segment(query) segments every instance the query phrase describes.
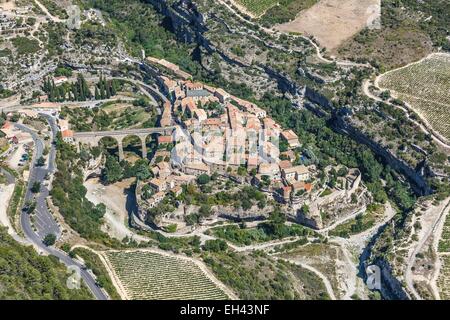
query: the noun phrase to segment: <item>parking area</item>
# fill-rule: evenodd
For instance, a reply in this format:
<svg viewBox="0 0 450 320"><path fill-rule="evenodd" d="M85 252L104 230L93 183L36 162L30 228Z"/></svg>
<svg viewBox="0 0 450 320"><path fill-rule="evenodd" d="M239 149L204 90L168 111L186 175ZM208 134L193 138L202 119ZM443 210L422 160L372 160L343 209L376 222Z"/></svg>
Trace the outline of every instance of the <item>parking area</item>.
<svg viewBox="0 0 450 320"><path fill-rule="evenodd" d="M29 161L31 157L31 147L33 140L29 134L28 137L24 137L13 149L11 153L7 158L8 166L16 170L20 168L25 166Z"/></svg>

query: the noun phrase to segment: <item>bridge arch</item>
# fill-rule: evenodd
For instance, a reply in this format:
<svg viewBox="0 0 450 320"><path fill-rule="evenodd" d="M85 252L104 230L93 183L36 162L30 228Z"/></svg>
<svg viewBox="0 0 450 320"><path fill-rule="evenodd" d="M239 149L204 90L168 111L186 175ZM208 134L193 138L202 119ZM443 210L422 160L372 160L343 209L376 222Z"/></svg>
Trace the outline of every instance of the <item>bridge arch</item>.
<svg viewBox="0 0 450 320"><path fill-rule="evenodd" d="M121 152L121 141L114 136L103 136L101 137L96 137L97 142L96 143L97 146L103 146L107 149L111 149L116 150L115 152L118 156L120 160L121 156L120 157Z"/></svg>
<svg viewBox="0 0 450 320"><path fill-rule="evenodd" d="M138 144L140 144L142 158L145 159L147 158L147 143L146 139L149 134L143 133L138 134L134 133L130 133L121 137L120 142L120 144L122 148L122 159L123 157L123 150L131 145L135 146Z"/></svg>
<svg viewBox="0 0 450 320"><path fill-rule="evenodd" d="M147 143L148 137L153 135L156 133L164 135L171 135L176 128L175 126L171 127L163 127L151 128L135 129L112 131L86 132L78 132L74 134L74 139L77 144L84 143L93 146L98 146L104 138L110 139L114 139L117 144L118 151L120 160L124 160L123 140L130 136L135 136L139 138L141 143L141 147L142 153L143 158L147 158Z"/></svg>

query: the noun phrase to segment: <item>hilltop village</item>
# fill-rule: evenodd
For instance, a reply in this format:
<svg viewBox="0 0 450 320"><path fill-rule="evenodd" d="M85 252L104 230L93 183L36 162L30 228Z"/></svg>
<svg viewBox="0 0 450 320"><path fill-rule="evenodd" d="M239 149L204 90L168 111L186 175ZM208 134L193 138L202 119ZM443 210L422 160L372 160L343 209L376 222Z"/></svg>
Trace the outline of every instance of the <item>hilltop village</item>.
<svg viewBox="0 0 450 320"><path fill-rule="evenodd" d="M319 229L330 225L338 220L361 213L370 199L369 193L361 182L361 175L358 170L339 166L319 170L314 163L314 154L303 151L301 139L292 130L284 129L261 108L255 104L232 95L221 88L215 88L199 82L192 82L190 75L182 71L175 65L164 60L148 58L150 63L164 70L166 74L156 77L159 89L168 99L161 104L156 129L165 129L154 135L156 143L154 150L144 151L150 160L151 178L139 182L135 192L140 211L138 216L141 221L167 230L189 232L195 225L213 223L220 217L248 221L264 219L276 208L281 208L294 221ZM62 138L65 142L77 145L90 144L89 140L83 139L83 133L74 131L68 119L60 117L58 124ZM228 193L233 194L246 191L247 199L237 204L217 199ZM198 192L208 195L215 195L215 200L206 204L190 199L198 197ZM93 161L90 170L104 165L104 161ZM67 82L67 78L55 77L52 81L56 84ZM194 191L194 185L202 188ZM124 152L119 150L122 160ZM41 101L49 98L43 96ZM43 106L50 103L41 102Z"/></svg>
<svg viewBox="0 0 450 320"><path fill-rule="evenodd" d="M148 58L149 63L166 71L156 78L158 89L167 99L160 105L156 129L161 129L155 135L155 149L147 151L144 135L142 146L145 158L149 157L151 177L139 182L136 191L140 223L148 223L159 228L189 232L195 225L213 223L219 218L229 218L239 221L263 220L276 208L281 208L291 220L318 229L324 228L339 220L355 216L364 210L371 197L361 182L361 175L358 170L340 166L321 169L316 168L313 153L303 151L301 139L292 130L283 128L262 109L255 104L232 95L222 89L191 81L192 77L177 66L164 60ZM58 125L63 141L77 146L78 151L83 145L98 146L100 139L95 139L93 145L90 132L86 140L84 133L75 131L67 115L61 112L58 119ZM243 190L247 191L244 201L232 204L223 199L216 200L226 194L237 194ZM60 104L51 102L48 95L41 95L35 99L41 108L59 108ZM200 201L186 201L186 197L198 196L197 192L216 196L213 202L205 204ZM64 76L56 76L47 80L56 89L71 82ZM88 172L94 172L105 165L104 157L90 162ZM119 160L124 160L122 142L119 138ZM37 117L37 111L21 110L24 115ZM193 191L192 185L201 186L201 190ZM133 131L125 131L122 136L133 135ZM7 137L16 138L11 132L6 132ZM104 131L103 137L115 136ZM9 127L7 122L2 129Z"/></svg>

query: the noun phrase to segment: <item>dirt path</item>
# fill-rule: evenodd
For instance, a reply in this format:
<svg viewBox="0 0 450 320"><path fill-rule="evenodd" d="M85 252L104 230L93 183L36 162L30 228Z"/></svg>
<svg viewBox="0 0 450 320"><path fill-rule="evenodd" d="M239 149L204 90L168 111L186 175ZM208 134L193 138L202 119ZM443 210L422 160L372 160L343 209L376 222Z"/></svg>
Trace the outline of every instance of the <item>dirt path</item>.
<svg viewBox="0 0 450 320"><path fill-rule="evenodd" d="M392 205L388 202L385 206L385 212L383 220L377 223L372 227L365 231L361 233L350 236L349 241L362 252L366 245L366 243L378 230L381 227L387 223L395 216L396 212Z"/></svg>
<svg viewBox="0 0 450 320"><path fill-rule="evenodd" d="M34 1L39 8L54 22L61 23L59 22L64 22L67 20L63 20L50 14L50 13L46 7L38 0L34 0Z"/></svg>
<svg viewBox="0 0 450 320"><path fill-rule="evenodd" d="M411 249L409 253L408 258L405 274L405 280L408 288L412 294L416 299L421 300L422 298L419 294L414 286L414 277L412 269L416 260L416 256L423 248L425 244L431 236L436 234L440 224L443 223L447 213L450 208L450 197L443 201L438 207L432 208L428 214L423 214L423 217L421 221L422 228L419 234L419 240L417 244L413 247Z"/></svg>
<svg viewBox="0 0 450 320"><path fill-rule="evenodd" d="M450 201L443 213L443 215L439 221L435 230L433 240L433 245L432 243L433 250L437 255L433 274L432 278L430 282L430 286L434 296L436 300L441 300L440 291L438 284L438 279L440 275L442 267L442 263L441 256L449 255L450 253L446 252L439 252L439 243L442 236L445 222L450 211Z"/></svg>
<svg viewBox="0 0 450 320"><path fill-rule="evenodd" d="M378 230L382 226L389 222L394 217L396 212L389 202L385 208L384 218L371 228L359 234L354 235L346 239L338 237L331 237L329 242L340 246L343 256L336 259L336 265L339 265L343 270L342 274L345 275L346 280L340 282L346 286L345 293L342 298L344 300L351 300L353 295L357 294L362 297L364 293L364 286L363 282L358 280L358 272L359 274L358 263L353 258L353 256L359 256L363 251L368 241Z"/></svg>
<svg viewBox="0 0 450 320"><path fill-rule="evenodd" d="M229 0L233 6L237 7L239 10L239 11L252 18L256 18L257 16L250 11L244 6L239 3L238 1L234 0ZM231 9L231 10L235 12L235 10L225 2L222 3ZM220 2L222 2L221 0Z"/></svg>
<svg viewBox="0 0 450 320"><path fill-rule="evenodd" d="M316 232L320 233L326 233L334 229L338 226L350 220L355 218L360 214L364 213L366 211L367 207L365 205L364 207L354 211L354 212L350 214L345 217L341 218L334 222L331 226L321 229Z"/></svg>
<svg viewBox="0 0 450 320"><path fill-rule="evenodd" d="M350 61L346 61L333 59L331 60L324 57L321 50L320 46L308 37L301 35L295 35L271 28L266 28L258 24L253 22L246 19L238 12L232 8L229 4L222 0L216 0L226 8L240 20L253 26L264 32L268 35L277 38L282 34L286 35L293 38L300 38L309 42L316 52L316 57L321 61L325 63L335 63L340 66L356 67L369 68L373 68L370 64L366 63L367 64L358 63ZM273 46L277 49L286 52L294 52L303 53L295 49L287 49L280 46ZM254 36L260 41L264 42L266 40Z"/></svg>

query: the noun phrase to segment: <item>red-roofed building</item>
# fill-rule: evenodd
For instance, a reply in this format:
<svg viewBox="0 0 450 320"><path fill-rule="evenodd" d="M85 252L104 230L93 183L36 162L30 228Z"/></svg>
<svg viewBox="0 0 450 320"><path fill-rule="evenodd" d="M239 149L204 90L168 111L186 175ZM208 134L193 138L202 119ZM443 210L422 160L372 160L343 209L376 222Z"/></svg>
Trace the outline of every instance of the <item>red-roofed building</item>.
<svg viewBox="0 0 450 320"><path fill-rule="evenodd" d="M55 85L58 85L64 83L68 81L67 77L63 76L59 77L55 77L54 80Z"/></svg>
<svg viewBox="0 0 450 320"><path fill-rule="evenodd" d="M172 143L172 136L158 136L158 143L159 145L164 144L168 144Z"/></svg>
<svg viewBox="0 0 450 320"><path fill-rule="evenodd" d="M71 130L65 130L61 132L62 138L64 142L69 143L73 143L74 141L74 132Z"/></svg>

